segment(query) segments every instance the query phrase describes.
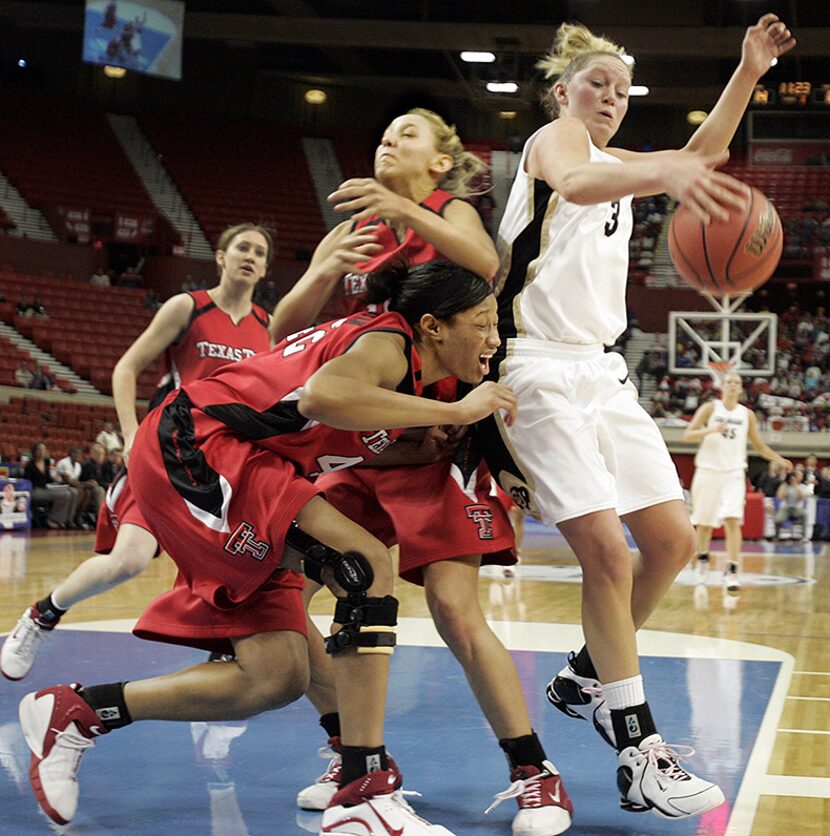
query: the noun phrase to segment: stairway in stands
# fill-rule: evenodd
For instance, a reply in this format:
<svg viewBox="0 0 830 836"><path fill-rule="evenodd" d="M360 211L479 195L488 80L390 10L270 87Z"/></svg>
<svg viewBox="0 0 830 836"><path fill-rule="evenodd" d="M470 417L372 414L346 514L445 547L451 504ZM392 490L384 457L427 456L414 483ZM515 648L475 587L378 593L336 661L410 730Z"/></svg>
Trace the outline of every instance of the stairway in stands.
<svg viewBox="0 0 830 836"><path fill-rule="evenodd" d="M185 247L186 255L195 258L212 260L214 256L211 246L190 209L135 118L129 115L107 114L107 118L125 153L159 211L167 217L180 235Z"/></svg>

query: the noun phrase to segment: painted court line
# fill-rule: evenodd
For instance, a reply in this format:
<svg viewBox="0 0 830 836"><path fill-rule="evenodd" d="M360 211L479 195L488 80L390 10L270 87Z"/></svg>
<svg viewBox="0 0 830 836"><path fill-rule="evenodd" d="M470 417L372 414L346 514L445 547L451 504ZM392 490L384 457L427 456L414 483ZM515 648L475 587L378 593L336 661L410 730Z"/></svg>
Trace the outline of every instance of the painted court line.
<svg viewBox="0 0 830 836"><path fill-rule="evenodd" d="M830 797L830 779L808 779L766 775L793 671L794 660L791 655L770 647L738 641L701 636L643 630L638 633L638 646L641 654L647 656L744 660L778 662L781 666L737 795L725 836L750 836L761 794ZM581 646L583 642L581 626L577 624L493 621L490 625L508 649L516 650L565 653ZM440 647L444 645L431 619L406 617L399 620L398 640L401 645ZM132 618L65 625L64 629L129 632L136 621ZM324 634L328 631L332 617L324 615L312 615L313 620Z"/></svg>
<svg viewBox="0 0 830 836"><path fill-rule="evenodd" d="M769 775L764 778L761 795L791 796L817 798L830 798L830 778L821 778L797 776Z"/></svg>
<svg viewBox="0 0 830 836"><path fill-rule="evenodd" d="M793 729L779 728L777 732L782 733L810 734L830 735L830 731L825 730L807 729Z"/></svg>

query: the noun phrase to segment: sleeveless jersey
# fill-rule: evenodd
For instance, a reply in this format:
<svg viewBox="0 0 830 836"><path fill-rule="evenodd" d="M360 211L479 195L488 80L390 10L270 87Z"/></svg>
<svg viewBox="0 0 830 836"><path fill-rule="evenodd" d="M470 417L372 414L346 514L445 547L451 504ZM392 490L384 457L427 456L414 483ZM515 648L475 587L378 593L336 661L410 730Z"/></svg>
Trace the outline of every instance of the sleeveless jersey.
<svg viewBox="0 0 830 836"><path fill-rule="evenodd" d="M695 457L695 467L721 471L742 470L747 467L747 446L749 423L749 409L738 403L731 411L726 408L722 400L715 400L713 410L706 427L715 426L721 427L721 433L708 435L702 441Z"/></svg>
<svg viewBox="0 0 830 836"><path fill-rule="evenodd" d="M325 311L330 316L347 316L365 308L366 280L368 274L388 263L399 259L410 265L415 265L445 258L433 245L425 241L411 229L407 229L403 239L399 241L394 228L389 226L379 215L357 221L353 226L353 231L371 226L375 232L377 241L384 249L369 261L357 265L358 272L346 274ZM443 190L439 189L432 192L419 206L442 216L446 205L459 198Z"/></svg>
<svg viewBox="0 0 830 836"><path fill-rule="evenodd" d="M396 390L404 394L422 395L421 362L414 345L412 329L398 313L363 313L349 319L341 319L304 330L284 340L271 350L238 363L228 364L209 377L182 386L189 404L227 427L233 435L249 440L294 463L299 471L309 477L355 465L380 454L401 434L402 430L353 431L337 429L306 418L299 413L298 405L306 380L328 360L344 354L359 337L369 332L391 332L404 336L409 371ZM171 417L177 427L168 426L169 431L182 430L189 419L182 415ZM172 401L165 409L175 408L177 401Z"/></svg>
<svg viewBox="0 0 830 836"><path fill-rule="evenodd" d="M499 310L499 326L503 341L501 356L505 352L507 339L518 337L569 343L612 345L627 325L625 298L629 259L628 247L632 229L631 196L592 205L578 205L567 201L543 180L530 178L525 169L528 151L538 132L526 143L499 230L498 239L500 266L496 281ZM594 146L589 140L591 162L620 163L616 158Z"/></svg>
<svg viewBox="0 0 830 836"><path fill-rule="evenodd" d="M166 349L163 360L164 372L150 401L149 408L157 406L172 391L187 383L207 376L227 363L240 360L266 350L271 346L268 331L269 314L255 303L250 313L235 324L227 313L217 306L205 289L187 293L194 301L194 309L186 326L171 345Z"/></svg>

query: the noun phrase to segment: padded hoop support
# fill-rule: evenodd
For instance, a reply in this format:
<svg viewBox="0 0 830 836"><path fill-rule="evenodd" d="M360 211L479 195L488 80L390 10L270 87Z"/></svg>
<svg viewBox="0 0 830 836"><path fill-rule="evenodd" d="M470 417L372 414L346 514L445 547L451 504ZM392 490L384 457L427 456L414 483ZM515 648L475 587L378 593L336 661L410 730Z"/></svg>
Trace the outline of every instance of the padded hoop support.
<svg viewBox="0 0 830 836"><path fill-rule="evenodd" d="M335 654L354 647L359 654L375 654L392 655L396 642L395 627L397 623L398 601L394 596L369 597L361 593L351 593L344 598L338 598L334 617L335 623L343 625L339 631L325 639L327 653Z"/></svg>
<svg viewBox="0 0 830 836"><path fill-rule="evenodd" d="M293 522L286 535L285 541L288 546L303 554L303 571L306 576L323 585L322 572L324 568L330 569L337 584L349 593L361 593L370 588L374 580L374 574L370 563L361 553L354 551L340 552L320 542L301 529Z"/></svg>

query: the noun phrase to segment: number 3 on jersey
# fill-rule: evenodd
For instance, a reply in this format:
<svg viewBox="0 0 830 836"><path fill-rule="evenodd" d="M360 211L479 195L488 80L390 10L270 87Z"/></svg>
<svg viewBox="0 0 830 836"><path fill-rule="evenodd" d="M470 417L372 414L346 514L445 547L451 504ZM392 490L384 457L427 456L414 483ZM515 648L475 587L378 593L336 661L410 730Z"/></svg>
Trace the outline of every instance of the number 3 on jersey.
<svg viewBox="0 0 830 836"><path fill-rule="evenodd" d="M617 229L619 224L620 204L619 199L611 202L610 206L611 208L611 217L606 223L604 229L604 233L606 237L612 236Z"/></svg>

